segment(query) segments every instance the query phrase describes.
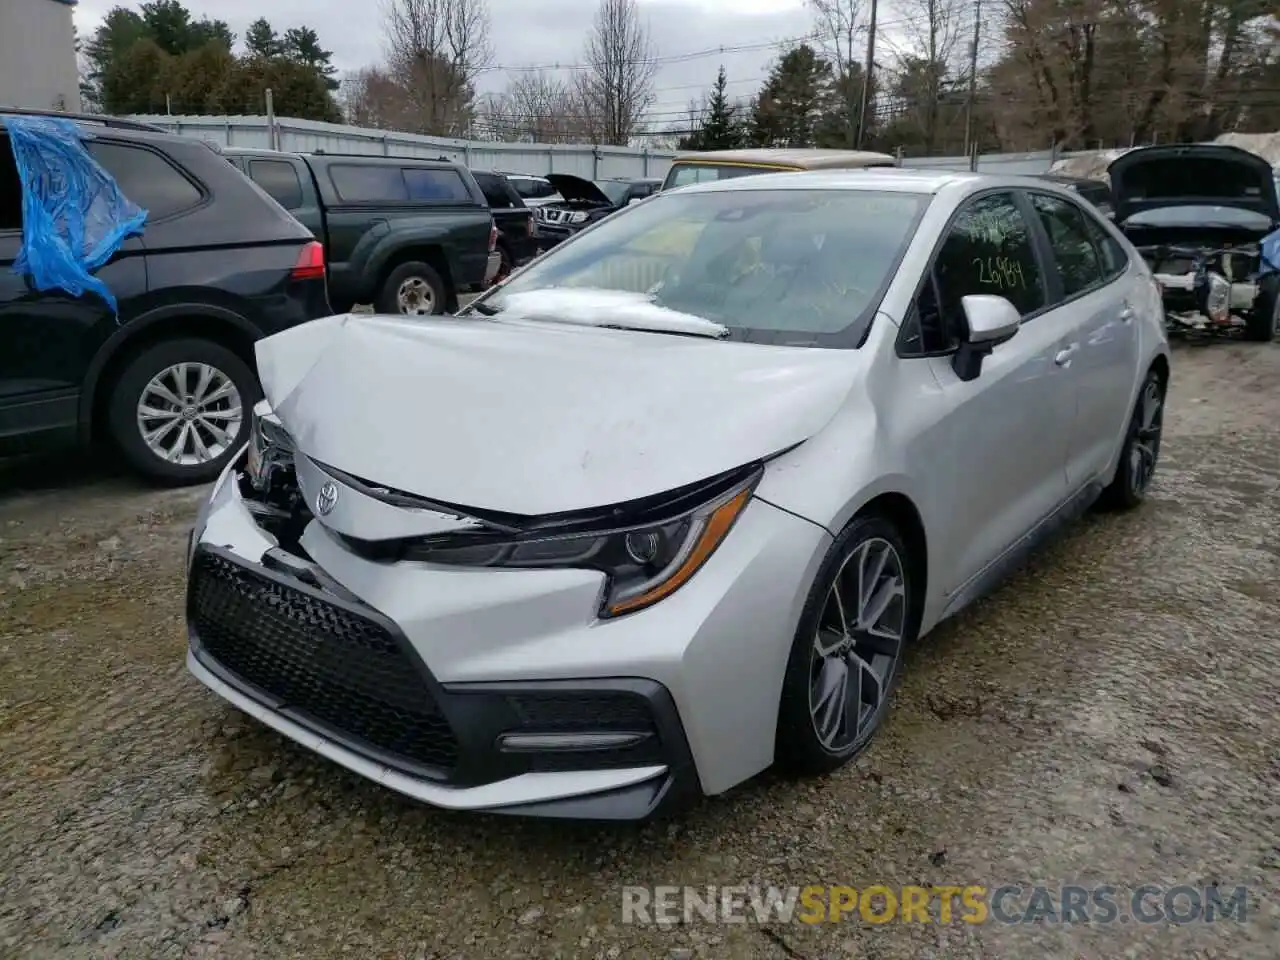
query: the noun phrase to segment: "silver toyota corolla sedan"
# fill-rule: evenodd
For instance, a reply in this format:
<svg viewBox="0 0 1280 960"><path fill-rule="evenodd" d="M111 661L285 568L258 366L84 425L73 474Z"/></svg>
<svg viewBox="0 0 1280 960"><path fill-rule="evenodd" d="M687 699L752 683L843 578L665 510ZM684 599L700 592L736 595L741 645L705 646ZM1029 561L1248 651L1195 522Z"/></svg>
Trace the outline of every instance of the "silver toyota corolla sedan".
<svg viewBox="0 0 1280 960"><path fill-rule="evenodd" d="M1143 502L1157 462L1169 362L1159 291L1140 257L1104 218L1070 192L1041 179L883 170L762 175L676 190L612 215L525 268L453 319L334 316L276 335L257 347L263 390L249 447L223 474L200 513L189 553L189 671L224 699L317 753L399 792L442 807L579 818L644 818L692 796L720 793L775 764L805 775L835 770L860 751L883 723L907 646L975 599L1058 527L1096 502L1127 509Z"/></svg>

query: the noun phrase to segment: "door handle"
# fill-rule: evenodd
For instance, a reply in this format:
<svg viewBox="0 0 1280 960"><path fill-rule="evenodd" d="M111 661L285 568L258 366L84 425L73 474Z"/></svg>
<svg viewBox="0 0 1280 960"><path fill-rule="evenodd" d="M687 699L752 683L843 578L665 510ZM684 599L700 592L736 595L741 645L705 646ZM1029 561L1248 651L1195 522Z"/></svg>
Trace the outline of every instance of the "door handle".
<svg viewBox="0 0 1280 960"><path fill-rule="evenodd" d="M1060 367L1064 368L1069 366L1073 355L1078 349L1078 344L1071 344L1071 345L1059 351L1054 358L1054 363Z"/></svg>
<svg viewBox="0 0 1280 960"><path fill-rule="evenodd" d="M1134 319L1135 313L1134 309L1130 305L1126 303L1120 313L1120 320L1124 323L1129 323Z"/></svg>

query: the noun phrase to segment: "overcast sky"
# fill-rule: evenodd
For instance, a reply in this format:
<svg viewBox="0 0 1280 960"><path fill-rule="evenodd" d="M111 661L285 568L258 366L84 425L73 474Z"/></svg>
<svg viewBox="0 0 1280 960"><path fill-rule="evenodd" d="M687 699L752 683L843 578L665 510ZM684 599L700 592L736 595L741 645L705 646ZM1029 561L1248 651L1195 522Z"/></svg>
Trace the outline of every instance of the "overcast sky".
<svg viewBox="0 0 1280 960"><path fill-rule="evenodd" d="M785 41L811 33L811 19L803 0L638 0L660 60L652 120L660 126L678 122L690 99L698 97L713 80L719 63L725 64L734 97L752 95ZM577 62L596 4L591 0L489 0L495 67L481 76L481 91L501 90L511 73L506 68ZM377 0L367 6L354 0L188 0L187 6L198 17L204 15L225 19L240 38L249 22L265 15L278 31L305 24L317 30L324 46L333 51L335 64L343 73L379 61L382 47ZM81 35L90 34L106 11L117 4L110 0L81 0L75 16ZM724 53L687 57L713 48L724 48Z"/></svg>

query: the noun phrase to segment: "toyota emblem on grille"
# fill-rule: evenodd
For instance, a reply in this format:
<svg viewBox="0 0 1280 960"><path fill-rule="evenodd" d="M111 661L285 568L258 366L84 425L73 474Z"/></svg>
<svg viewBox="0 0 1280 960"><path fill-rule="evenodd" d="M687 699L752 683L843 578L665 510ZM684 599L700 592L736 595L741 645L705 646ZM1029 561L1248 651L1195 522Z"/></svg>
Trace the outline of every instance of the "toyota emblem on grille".
<svg viewBox="0 0 1280 960"><path fill-rule="evenodd" d="M326 516L335 508L339 498L339 488L333 481L325 481L316 497L316 510L319 515Z"/></svg>

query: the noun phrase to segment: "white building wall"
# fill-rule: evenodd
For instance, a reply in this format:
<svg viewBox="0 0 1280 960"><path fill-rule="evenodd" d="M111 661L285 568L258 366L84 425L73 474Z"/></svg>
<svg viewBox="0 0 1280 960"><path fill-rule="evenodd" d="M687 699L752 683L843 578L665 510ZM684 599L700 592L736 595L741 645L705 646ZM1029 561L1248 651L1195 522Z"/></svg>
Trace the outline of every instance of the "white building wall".
<svg viewBox="0 0 1280 960"><path fill-rule="evenodd" d="M65 0L0 0L0 105L45 110L80 111L79 82L74 44L73 5Z"/></svg>

